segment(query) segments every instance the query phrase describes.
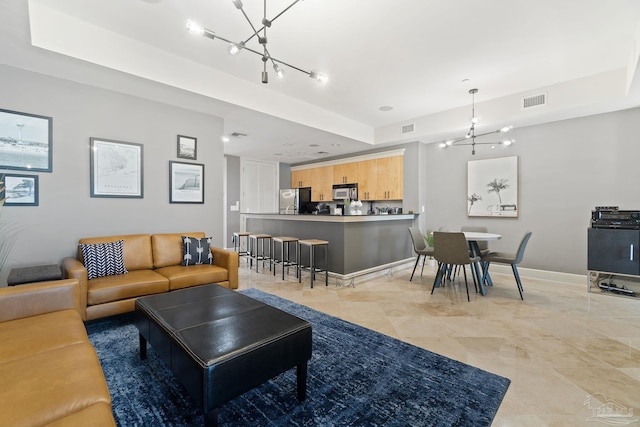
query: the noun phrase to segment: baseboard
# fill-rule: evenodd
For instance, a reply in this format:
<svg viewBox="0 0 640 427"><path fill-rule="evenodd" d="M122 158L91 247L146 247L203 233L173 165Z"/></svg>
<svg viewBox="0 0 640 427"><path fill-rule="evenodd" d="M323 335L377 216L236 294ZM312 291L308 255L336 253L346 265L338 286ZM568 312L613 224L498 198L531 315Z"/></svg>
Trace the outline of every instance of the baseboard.
<svg viewBox="0 0 640 427"><path fill-rule="evenodd" d="M559 272L519 267L517 268L521 278L529 278L574 284L587 285L587 274L583 275ZM513 273L510 265L491 264L490 271L501 274L513 275Z"/></svg>

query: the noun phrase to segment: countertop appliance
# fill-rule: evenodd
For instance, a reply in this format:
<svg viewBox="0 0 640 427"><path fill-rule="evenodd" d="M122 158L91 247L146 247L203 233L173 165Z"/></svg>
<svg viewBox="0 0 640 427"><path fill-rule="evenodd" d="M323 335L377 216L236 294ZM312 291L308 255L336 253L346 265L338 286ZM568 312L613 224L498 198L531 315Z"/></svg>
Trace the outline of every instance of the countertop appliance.
<svg viewBox="0 0 640 427"><path fill-rule="evenodd" d="M358 183L354 183L350 184L333 184L333 201L342 201L345 199L358 200Z"/></svg>
<svg viewBox="0 0 640 427"><path fill-rule="evenodd" d="M311 187L305 187L303 188L281 189L279 195L279 214L308 214L313 213L317 204L311 202Z"/></svg>

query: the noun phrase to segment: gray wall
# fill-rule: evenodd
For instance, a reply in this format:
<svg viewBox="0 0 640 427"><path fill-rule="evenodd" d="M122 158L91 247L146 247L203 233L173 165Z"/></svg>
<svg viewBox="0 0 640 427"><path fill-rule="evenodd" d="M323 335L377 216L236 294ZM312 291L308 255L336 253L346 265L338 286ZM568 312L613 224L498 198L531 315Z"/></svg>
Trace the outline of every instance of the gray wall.
<svg viewBox="0 0 640 427"><path fill-rule="evenodd" d="M596 206L618 206L622 209L640 209L640 191L637 186L640 181L640 147L638 133L640 108L514 129L515 144L510 147L479 146L472 157L470 147L459 147L442 150L435 144L427 144L420 158L426 176L421 182L421 192L427 203L422 225L424 229L458 229L463 225L487 225L489 231L504 235L502 240L490 243L490 249L513 252L526 230L533 231L522 267L586 275L587 249L587 230L592 209ZM466 211L467 161L513 155L519 156L519 218L467 218Z"/></svg>
<svg viewBox="0 0 640 427"><path fill-rule="evenodd" d="M223 147L219 137L224 129L220 118L89 86L0 65L0 108L25 112L53 117L53 173L38 172L40 190L38 207L4 207L2 220L10 222L20 229L1 282L11 265L28 265L60 262L63 257L76 254L78 238L115 234L202 231L214 237L216 246L222 245L223 215ZM89 137L96 137L144 144L144 199L90 198L90 190ZM205 204L169 204L169 180L168 166L170 160L176 160L176 140L178 134L196 137L198 142L196 163L205 163ZM5 171L19 173L30 173L25 171Z"/></svg>
<svg viewBox="0 0 640 427"><path fill-rule="evenodd" d="M241 160L239 156L225 156L227 164L227 206L225 207L227 210L227 240L225 243L225 247L232 248L233 246L232 240L234 232L240 231L240 211L230 211L230 205L234 205L236 201L240 201L241 191L240 180L241 182L241 171L240 166Z"/></svg>

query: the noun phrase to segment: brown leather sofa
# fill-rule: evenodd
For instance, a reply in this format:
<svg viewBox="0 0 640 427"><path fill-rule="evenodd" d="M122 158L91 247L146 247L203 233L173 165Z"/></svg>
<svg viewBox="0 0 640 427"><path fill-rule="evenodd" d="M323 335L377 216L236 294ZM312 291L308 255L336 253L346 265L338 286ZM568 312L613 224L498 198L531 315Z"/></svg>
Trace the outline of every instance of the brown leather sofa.
<svg viewBox="0 0 640 427"><path fill-rule="evenodd" d="M63 277L77 279L80 286L84 320L91 320L126 312L134 311L136 299L141 296L165 292L203 284L216 283L231 289L238 289L238 253L218 248L211 247L214 265L209 264L181 266L183 257L181 236L205 237L205 233L199 232L185 233L120 235L80 239L79 244L109 243L123 240L123 252L124 264L129 273L88 279L87 271L82 262L82 253L79 247L77 258L65 258L62 263Z"/></svg>
<svg viewBox="0 0 640 427"><path fill-rule="evenodd" d="M95 351L89 340L80 314L82 310L80 288L77 279L70 279L0 288L0 426L116 426L112 413L111 400L103 372Z"/></svg>

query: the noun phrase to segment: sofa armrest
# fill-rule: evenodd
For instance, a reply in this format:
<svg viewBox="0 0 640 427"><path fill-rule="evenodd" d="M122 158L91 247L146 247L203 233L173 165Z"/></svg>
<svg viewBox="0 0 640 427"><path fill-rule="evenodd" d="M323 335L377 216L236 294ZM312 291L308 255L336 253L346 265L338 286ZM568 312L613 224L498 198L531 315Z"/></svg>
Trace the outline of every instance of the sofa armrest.
<svg viewBox="0 0 640 427"><path fill-rule="evenodd" d="M229 289L238 289L238 275L239 257L238 252L226 250L221 248L211 247L210 249L213 255L214 264L227 269L229 278Z"/></svg>
<svg viewBox="0 0 640 427"><path fill-rule="evenodd" d="M81 306L81 294L77 279L66 279L53 281L32 283L10 287L6 287L0 288L0 322L23 318L58 311L70 309L76 310L79 314L83 315L84 311Z"/></svg>
<svg viewBox="0 0 640 427"><path fill-rule="evenodd" d="M87 300L87 276L87 271L82 262L77 259L72 257L68 257L63 259L61 266L63 278L74 279L78 281L80 296L80 313L84 321L87 320L86 314Z"/></svg>

